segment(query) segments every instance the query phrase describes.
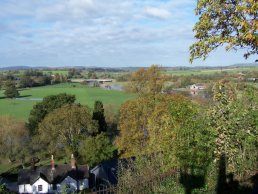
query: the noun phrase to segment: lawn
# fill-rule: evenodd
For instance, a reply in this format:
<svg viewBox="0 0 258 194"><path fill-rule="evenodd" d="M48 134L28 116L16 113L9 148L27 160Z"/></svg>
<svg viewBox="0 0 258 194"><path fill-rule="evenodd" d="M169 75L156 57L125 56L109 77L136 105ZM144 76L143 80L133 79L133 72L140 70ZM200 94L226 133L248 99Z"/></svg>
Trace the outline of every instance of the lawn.
<svg viewBox="0 0 258 194"><path fill-rule="evenodd" d="M76 96L77 102L90 107L93 107L95 100L101 100L105 106L109 104L113 106L118 109L121 104L126 101L130 99L135 97L135 95L126 93L121 91L110 90L106 90L101 88L90 88L80 84L69 83L65 84L61 84L49 86L40 87L25 89L20 91L20 96L26 98L39 98L39 100L24 100L8 99L4 98L3 91L0 91L0 115L9 115L23 120L27 120L29 113L35 103L39 102L43 97L56 94L63 93L73 94Z"/></svg>

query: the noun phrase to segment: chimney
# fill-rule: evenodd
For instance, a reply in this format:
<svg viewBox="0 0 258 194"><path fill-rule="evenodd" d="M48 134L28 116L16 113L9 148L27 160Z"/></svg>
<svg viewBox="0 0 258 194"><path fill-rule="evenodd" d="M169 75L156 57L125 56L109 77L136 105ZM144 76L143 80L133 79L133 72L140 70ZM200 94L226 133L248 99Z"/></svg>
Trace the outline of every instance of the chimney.
<svg viewBox="0 0 258 194"><path fill-rule="evenodd" d="M55 166L54 157L55 156L51 155L51 169L52 171L55 170Z"/></svg>
<svg viewBox="0 0 258 194"><path fill-rule="evenodd" d="M74 158L74 156L75 155L71 154L71 168L74 169L76 168L76 162Z"/></svg>

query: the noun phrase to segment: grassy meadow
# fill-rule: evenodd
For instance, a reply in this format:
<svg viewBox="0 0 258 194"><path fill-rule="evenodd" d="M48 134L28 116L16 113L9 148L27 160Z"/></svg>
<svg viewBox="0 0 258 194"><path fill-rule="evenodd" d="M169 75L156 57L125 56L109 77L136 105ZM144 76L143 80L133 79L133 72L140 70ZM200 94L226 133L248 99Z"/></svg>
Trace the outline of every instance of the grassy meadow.
<svg viewBox="0 0 258 194"><path fill-rule="evenodd" d="M121 91L110 90L106 90L101 88L92 88L79 84L70 83L61 84L48 86L24 89L20 91L20 98L38 98L38 100L26 100L8 99L4 98L3 90L0 91L0 115L7 115L15 117L23 120L27 120L29 114L32 107L44 97L50 95L62 93L72 94L76 96L77 102L82 104L87 105L92 108L95 100L101 100L104 105L111 105L118 109L121 104L126 101L130 99L135 97L135 95L126 93Z"/></svg>
<svg viewBox="0 0 258 194"><path fill-rule="evenodd" d="M206 69L190 70L192 69L180 70L170 70L164 71L164 73L171 74L179 76L186 75L206 75L218 73L226 73L224 72L231 73L238 73L243 72L258 71L258 67L256 66L254 67L249 67L231 68L226 68Z"/></svg>
<svg viewBox="0 0 258 194"><path fill-rule="evenodd" d="M55 74L68 75L68 70L43 70L43 72L42 70L43 74L49 74L50 75Z"/></svg>

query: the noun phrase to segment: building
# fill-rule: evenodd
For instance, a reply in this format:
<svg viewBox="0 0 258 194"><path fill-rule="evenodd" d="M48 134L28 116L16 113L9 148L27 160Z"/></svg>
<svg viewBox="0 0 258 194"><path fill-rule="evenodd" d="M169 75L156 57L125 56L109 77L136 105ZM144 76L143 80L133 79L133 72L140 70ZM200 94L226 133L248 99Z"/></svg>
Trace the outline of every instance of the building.
<svg viewBox="0 0 258 194"><path fill-rule="evenodd" d="M87 165L76 165L75 159L72 154L71 160L71 164L55 165L53 155L51 161L51 165L35 167L31 169L21 170L18 175L18 181L19 193L61 193L62 190L66 189L69 194L76 191L83 190L89 188L89 169Z"/></svg>
<svg viewBox="0 0 258 194"><path fill-rule="evenodd" d="M194 84L190 86L190 90L204 90L206 88L205 85L201 84Z"/></svg>
<svg viewBox="0 0 258 194"><path fill-rule="evenodd" d="M116 159L111 159L113 160L105 161L96 166L92 169L90 170L92 178L91 183L92 181L92 187L98 188L99 187L104 185L107 186L113 185L117 185L118 179L117 175L118 173L118 160Z"/></svg>

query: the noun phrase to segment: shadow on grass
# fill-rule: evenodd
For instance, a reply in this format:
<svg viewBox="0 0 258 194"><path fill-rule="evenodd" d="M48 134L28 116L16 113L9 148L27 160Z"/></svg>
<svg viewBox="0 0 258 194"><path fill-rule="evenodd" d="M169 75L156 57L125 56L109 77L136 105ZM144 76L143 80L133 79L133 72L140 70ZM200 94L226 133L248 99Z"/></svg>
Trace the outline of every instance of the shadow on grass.
<svg viewBox="0 0 258 194"><path fill-rule="evenodd" d="M239 181L235 179L234 178L234 174L232 173L226 174L226 156L224 155L222 156L221 157L219 163L218 176L216 189L216 193L219 194L258 194L257 192L252 192L255 190L250 186L240 185ZM253 177L250 178L250 179L253 184L255 185L255 181L253 181Z"/></svg>
<svg viewBox="0 0 258 194"><path fill-rule="evenodd" d="M219 160L217 180L215 191L216 194L258 194L258 173L257 173L253 176L250 177L247 181L245 185L244 185L242 181L241 183L235 178L233 173L228 173L227 175L226 164L226 156L221 156L220 160ZM196 193L196 192L192 192L196 189L201 189L205 187L206 174L205 172L198 175L194 174L194 169L189 170L191 171L180 172L180 182L183 186L185 191L185 194L189 194Z"/></svg>
<svg viewBox="0 0 258 194"><path fill-rule="evenodd" d="M21 95L17 98L22 98L31 97L33 95Z"/></svg>
<svg viewBox="0 0 258 194"><path fill-rule="evenodd" d="M18 97L18 99L21 98L31 97L33 95L22 95ZM15 98L8 98L4 96L1 96L0 99L17 99Z"/></svg>

